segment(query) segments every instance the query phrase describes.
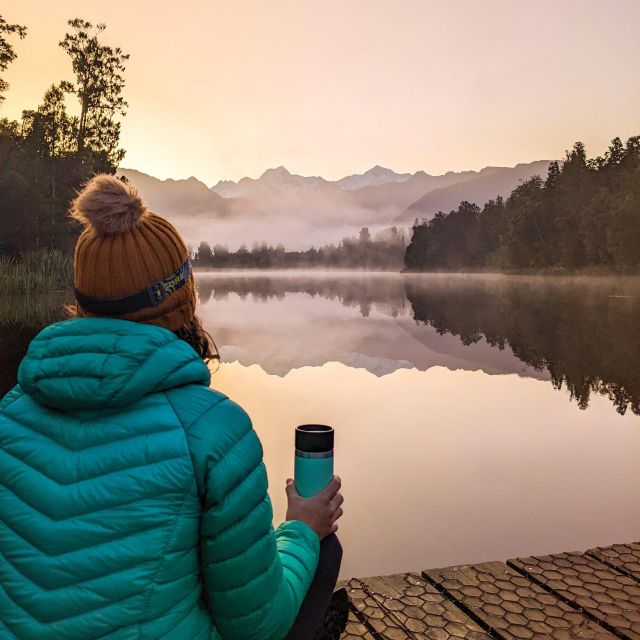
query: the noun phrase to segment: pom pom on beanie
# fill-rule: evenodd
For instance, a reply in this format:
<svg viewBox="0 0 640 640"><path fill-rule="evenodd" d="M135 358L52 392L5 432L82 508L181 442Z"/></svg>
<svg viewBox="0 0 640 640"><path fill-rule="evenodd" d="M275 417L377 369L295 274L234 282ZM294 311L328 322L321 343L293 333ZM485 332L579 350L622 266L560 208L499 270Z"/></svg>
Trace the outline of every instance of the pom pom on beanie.
<svg viewBox="0 0 640 640"><path fill-rule="evenodd" d="M92 229L98 234L107 235L122 234L137 226L147 211L146 206L135 188L127 183L109 174L98 174L89 181L71 204L70 215Z"/></svg>

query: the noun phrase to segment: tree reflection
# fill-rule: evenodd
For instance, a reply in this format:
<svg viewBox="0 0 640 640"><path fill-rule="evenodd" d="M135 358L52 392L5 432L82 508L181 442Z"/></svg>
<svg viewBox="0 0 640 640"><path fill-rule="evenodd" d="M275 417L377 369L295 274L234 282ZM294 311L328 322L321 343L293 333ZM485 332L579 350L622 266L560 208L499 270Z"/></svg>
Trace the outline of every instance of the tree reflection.
<svg viewBox="0 0 640 640"><path fill-rule="evenodd" d="M539 370L548 369L554 388L561 389L564 385L582 409L588 406L590 394L594 392L608 396L621 415L629 409L640 415L640 341L637 336L640 325L640 282L635 279L587 280L568 279L453 276L430 278L407 278L404 284L415 321L430 325L443 334L449 333L458 336L464 344L471 344L484 336L488 343L501 350L507 344L521 361Z"/></svg>
<svg viewBox="0 0 640 640"><path fill-rule="evenodd" d="M367 317L373 307L386 315L395 317L407 308L407 300L401 277L396 274L381 274L375 275L365 272L354 274L341 274L340 272L296 273L272 276L267 273L214 273L207 275L199 272L196 276L197 288L201 304L206 304L211 300L226 300L231 293L237 294L243 300L249 296L261 301L282 300L287 294L302 293L313 297L317 296L338 302L347 307L357 308L363 317Z"/></svg>

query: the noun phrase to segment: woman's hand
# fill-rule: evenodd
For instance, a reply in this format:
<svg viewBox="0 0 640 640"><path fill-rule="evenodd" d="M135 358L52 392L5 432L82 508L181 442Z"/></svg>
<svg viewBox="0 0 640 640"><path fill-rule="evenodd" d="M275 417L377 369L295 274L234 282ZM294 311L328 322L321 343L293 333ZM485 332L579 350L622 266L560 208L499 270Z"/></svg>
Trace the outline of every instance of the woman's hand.
<svg viewBox="0 0 640 640"><path fill-rule="evenodd" d="M286 491L288 499L288 505L286 520L299 520L309 525L316 533L321 540L338 530L337 520L343 515L342 504L344 500L340 492L341 480L338 476L334 476L332 481L324 490L309 498L302 498L296 490L294 480L290 478L286 480Z"/></svg>

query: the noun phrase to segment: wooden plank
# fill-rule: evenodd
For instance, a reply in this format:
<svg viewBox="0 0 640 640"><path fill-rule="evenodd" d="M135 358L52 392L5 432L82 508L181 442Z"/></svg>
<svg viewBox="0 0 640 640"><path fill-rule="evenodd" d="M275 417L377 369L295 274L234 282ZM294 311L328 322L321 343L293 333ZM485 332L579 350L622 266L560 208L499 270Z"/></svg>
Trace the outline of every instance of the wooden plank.
<svg viewBox="0 0 640 640"><path fill-rule="evenodd" d="M347 625L345 631L341 636L341 640L356 640L360 639L369 640L374 640L374 638L366 628L356 617L353 611L350 610Z"/></svg>
<svg viewBox="0 0 640 640"><path fill-rule="evenodd" d="M588 550L588 554L628 575L636 580L640 581L640 543L636 542L634 543L613 545L606 547L599 547Z"/></svg>
<svg viewBox="0 0 640 640"><path fill-rule="evenodd" d="M513 569L499 561L474 565L466 565L426 571L422 573L486 628L493 637L508 640L552 638L558 640L577 638L604 640L612 640L614 636L591 620Z"/></svg>
<svg viewBox="0 0 640 640"><path fill-rule="evenodd" d="M363 580L351 579L348 584L347 591L352 603L355 607L360 615L366 619L368 625L382 638L393 640L404 640L412 638L402 627L398 620L387 610L380 606L380 601L376 599Z"/></svg>
<svg viewBox="0 0 640 640"><path fill-rule="evenodd" d="M352 600L363 614L367 616L367 620L382 638L404 638L436 640L446 640L450 638L459 638L471 640L489 640L490 636L476 623L420 576L414 573L360 579L361 592L356 591ZM364 594L368 607L357 606L356 600ZM374 607L378 610L371 614Z"/></svg>
<svg viewBox="0 0 640 640"><path fill-rule="evenodd" d="M621 637L633 640L640 640L640 583L588 555L572 552L539 557L520 558L509 561L509 565L515 567L534 580L594 618Z"/></svg>
<svg viewBox="0 0 640 640"><path fill-rule="evenodd" d="M437 640L443 638L465 638L469 640L487 640L491 637L475 622L422 577L414 573L385 576L382 580L395 590L400 596L391 596L386 603L403 625L417 638L427 638Z"/></svg>

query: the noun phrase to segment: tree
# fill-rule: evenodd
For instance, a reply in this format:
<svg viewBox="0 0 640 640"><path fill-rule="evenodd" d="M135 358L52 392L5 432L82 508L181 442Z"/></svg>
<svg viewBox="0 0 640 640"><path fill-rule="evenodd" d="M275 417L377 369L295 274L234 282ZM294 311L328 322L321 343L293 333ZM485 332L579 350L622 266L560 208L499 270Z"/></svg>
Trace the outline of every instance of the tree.
<svg viewBox="0 0 640 640"><path fill-rule="evenodd" d="M229 249L227 245L223 243L218 243L213 246L213 251L216 257L225 256L229 255Z"/></svg>
<svg viewBox="0 0 640 640"><path fill-rule="evenodd" d="M31 150L41 161L40 177L48 183L48 195L55 200L58 190L58 179L64 163L67 170L69 163L59 161L70 158L74 150L74 130L77 119L69 117L66 111L65 96L60 86L52 85L45 94L41 105L35 111L25 110L22 115L22 133L25 147Z"/></svg>
<svg viewBox="0 0 640 640"><path fill-rule="evenodd" d="M560 175L560 169L558 161L552 161L549 166L547 178L545 182L545 187L548 191L552 191L557 186Z"/></svg>
<svg viewBox="0 0 640 640"><path fill-rule="evenodd" d="M125 61L129 59L129 54L124 54L120 48L101 44L99 36L106 29L106 25L101 23L94 28L90 22L78 18L67 21L73 31L67 34L59 44L71 57L73 70L76 76L76 83L63 82L61 86L63 90L76 96L80 104L80 113L76 134L77 151L82 154L86 150L91 151L98 164L97 169L114 173L124 156L124 151L119 149L120 123L116 118L126 113L127 104L123 97Z"/></svg>
<svg viewBox="0 0 640 640"><path fill-rule="evenodd" d="M59 158L75 150L74 135L77 123L77 119L68 116L66 109L64 92L60 85L52 85L45 93L42 104L35 111L23 110L23 134L27 144L31 144L41 157L51 158Z"/></svg>
<svg viewBox="0 0 640 640"><path fill-rule="evenodd" d="M602 170L606 168L616 167L618 165L625 159L626 153L625 148L620 138L616 137L611 142L610 146L603 156L597 157L587 162L594 170Z"/></svg>
<svg viewBox="0 0 640 640"><path fill-rule="evenodd" d="M538 176L534 176L516 187L510 195L507 201L507 214L505 218L505 230L503 244L508 261L508 265L518 268L533 268L543 266L540 256L546 241L543 220L543 180Z"/></svg>
<svg viewBox="0 0 640 640"><path fill-rule="evenodd" d="M478 250L479 254L478 259L481 264L484 263L488 265L499 263L499 255L500 239L505 227L504 220L504 211L505 209L503 197L499 196L494 200L489 200L485 205L482 211L478 216Z"/></svg>
<svg viewBox="0 0 640 640"><path fill-rule="evenodd" d="M369 230L368 227L362 227L359 233L359 242L362 244L366 244L370 242L371 240L371 235Z"/></svg>
<svg viewBox="0 0 640 640"><path fill-rule="evenodd" d="M210 246L206 241L202 241L199 245L196 251L194 259L194 265L201 267L209 267L213 266L213 261L214 255L212 250Z"/></svg>
<svg viewBox="0 0 640 640"><path fill-rule="evenodd" d="M5 36L16 34L21 39L25 39L27 32L26 27L16 24L10 24L0 15L0 72L6 71L8 65L16 59L16 54L12 45ZM9 87L8 83L0 77L0 104L5 100L3 94Z"/></svg>

